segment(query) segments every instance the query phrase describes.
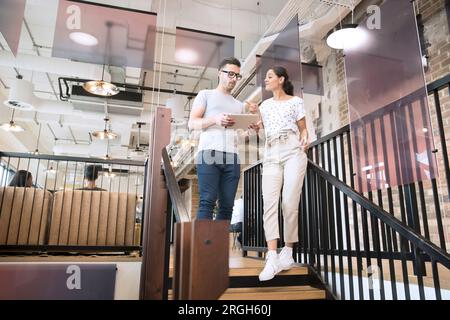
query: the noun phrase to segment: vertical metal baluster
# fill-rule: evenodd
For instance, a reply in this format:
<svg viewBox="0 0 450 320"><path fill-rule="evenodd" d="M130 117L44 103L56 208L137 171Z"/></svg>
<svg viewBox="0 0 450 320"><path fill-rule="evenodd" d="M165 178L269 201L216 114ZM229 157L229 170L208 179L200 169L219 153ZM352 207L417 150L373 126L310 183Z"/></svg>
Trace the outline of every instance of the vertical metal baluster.
<svg viewBox="0 0 450 320"><path fill-rule="evenodd" d="M47 210L47 214L46 219L47 217L47 222L46 227L44 231L44 238L43 245L47 245L49 240L49 237L50 225L52 208L53 204L51 200L54 197L50 197ZM38 235L38 243L40 242L40 238L43 221L43 212L45 203L45 199L47 191L47 184L48 176L46 173L45 178L45 179L43 191L44 191L43 202L41 209L40 216L40 221ZM49 165L50 161L51 160L48 160L47 165Z"/></svg>
<svg viewBox="0 0 450 320"><path fill-rule="evenodd" d="M381 221L381 227L386 229L386 232L382 234L383 238L386 236L387 238L385 242L383 239L384 249L388 251L389 262L390 276L391 289L393 300L397 300L397 296L396 279L394 261L393 253L392 248L392 234L390 228ZM386 180L389 186L391 182L390 177L388 158L387 160L386 142L384 124L384 115L380 120L380 125L381 141L383 157L385 172ZM388 197L389 207L389 211L393 216L394 214L392 199L392 191L390 187L387 189ZM380 186L378 186L378 205L383 209L383 202L382 195L380 190ZM393 234L394 238L394 247L396 244L395 231Z"/></svg>
<svg viewBox="0 0 450 320"><path fill-rule="evenodd" d="M75 190L76 176L77 172L78 162L75 162L75 169L73 182L72 187L71 206L69 214L69 226L67 238L67 245L70 245L70 234L72 223L73 202L74 194L75 194ZM79 229L79 224L78 227Z"/></svg>
<svg viewBox="0 0 450 320"><path fill-rule="evenodd" d="M408 242L399 234L400 246L400 253L402 264L402 274L404 285L404 290L406 299L410 301L410 292L408 274L408 267L406 261L406 254L409 250L409 246ZM393 135L392 140L391 140L393 144L394 154L395 173L398 181L400 181L399 176L398 178L399 173L398 162L399 159L397 141L393 131L392 133ZM402 222L406 224L406 219L404 205L403 192L403 188L400 186L398 186L399 198L400 204L401 218ZM395 115L394 112L390 112L389 115L390 120L391 128L395 128L395 123L394 119Z"/></svg>
<svg viewBox="0 0 450 320"><path fill-rule="evenodd" d="M106 229L105 242L105 246L108 246L108 234L109 226L111 203L111 197L108 202L108 206L106 222ZM111 179L110 178L109 183L108 192L113 192L111 187L112 183ZM103 175L102 176L103 178Z"/></svg>
<svg viewBox="0 0 450 320"><path fill-rule="evenodd" d="M311 202L315 202L316 212L317 234L316 233L317 243L317 248L316 246L317 254L317 267L319 274L321 274L322 266L322 245L323 247L322 241L323 241L322 237L322 233L323 233L321 229L322 225L322 206L321 195L319 191L320 189L320 182L316 174L312 171L312 182L315 186L314 192L312 193L312 197ZM314 162L318 165L320 161L319 154L319 145L314 147L315 154L315 158Z"/></svg>
<svg viewBox="0 0 450 320"><path fill-rule="evenodd" d="M8 241L10 234L11 220L13 211L15 195L16 187L15 185L13 188L13 194L11 202L11 209L10 209L8 225L7 230L7 235L5 244L8 245ZM20 166L20 162L21 158L18 158L17 170L19 170Z"/></svg>
<svg viewBox="0 0 450 320"><path fill-rule="evenodd" d="M130 177L131 167L132 166L128 165L127 182L126 200L125 213L125 223L124 238L123 245L127 247L127 232L128 212L128 199L129 193ZM172 239L173 223L171 223L173 217L173 213L169 211L169 217L168 215L167 220L169 220L168 225L169 228L166 230L171 230L170 234L171 236L169 239L169 243ZM133 218L135 219L135 213ZM112 165L111 163L111 167L112 169ZM131 243L132 247L133 243ZM170 195L167 196L170 197Z"/></svg>
<svg viewBox="0 0 450 320"><path fill-rule="evenodd" d="M94 244L92 245L98 246L99 244L99 238L98 240L99 234L100 220L102 208L102 196L104 191L99 191L100 193L98 208L97 228L96 235L96 239ZM100 189L103 189L103 183L104 175L102 174L101 176ZM142 239L143 233L141 228L141 230L141 242L142 244ZM146 181L144 178L144 189ZM105 246L106 244L106 235L105 236ZM142 218L143 216L143 212L145 211L142 211ZM141 221L141 226L143 226L142 222ZM109 205L109 200L108 202L108 207ZM107 228L106 230L106 234L107 234ZM111 192L111 190L107 191L110 192Z"/></svg>
<svg viewBox="0 0 450 320"><path fill-rule="evenodd" d="M325 280L326 283L329 284L328 269L328 257L329 237L327 224L328 222L328 205L326 191L326 183L323 178L319 177L320 181L322 181L321 186L321 196L325 198L322 202L322 209L323 237L324 262ZM325 169L325 159L324 144L320 144L321 149L322 163L322 168Z"/></svg>
<svg viewBox="0 0 450 320"><path fill-rule="evenodd" d="M374 213L370 212L371 221L372 241L373 248L375 252L377 260L377 266L380 271L379 275L380 295L381 300L385 300L384 278L382 258L381 257L381 248L379 236L380 236L378 220L373 214ZM376 136L374 123L373 119L370 123L370 127L372 140L373 154L378 155L377 145L375 137ZM380 182L378 177L376 177L376 185L378 193L378 198L380 201L381 195L381 190ZM381 224L382 232L382 236L385 240L385 233L384 224ZM373 192L369 192L369 198L373 203L372 193ZM382 242L385 243L385 241Z"/></svg>
<svg viewBox="0 0 450 320"><path fill-rule="evenodd" d="M34 209L35 195L38 183L39 170L40 164L40 159L38 159L38 161L35 179L35 187L33 191L32 202L31 210L30 219L29 225L27 233L27 245L31 244L30 243L30 236L31 228L34 216L33 217ZM43 201L44 203L45 197L45 191L44 194ZM37 243L39 246L39 239L38 237L38 243Z"/></svg>
<svg viewBox="0 0 450 320"><path fill-rule="evenodd" d="M248 174L248 170L244 172L244 195L243 199L244 203L244 213L242 229L242 246L243 254L244 258L246 256L246 252L245 248L248 244L247 239L248 235L249 213L249 202L248 204L249 197L249 193Z"/></svg>
<svg viewBox="0 0 450 320"><path fill-rule="evenodd" d="M447 149L445 133L442 116L441 103L440 104L439 94L438 90L434 90L434 97L436 112L437 119L439 132L441 143L441 150L443 150L442 155L443 157L445 174L447 182L447 189L449 200L450 198L450 166L448 154ZM450 90L450 83L448 89Z"/></svg>
<svg viewBox="0 0 450 320"><path fill-rule="evenodd" d="M311 188L310 173L307 169L305 180L305 186L301 202L302 204L301 209L302 209L299 213L299 250L300 256L303 252L303 258L301 262L305 264L307 263L307 235L306 237L307 229L307 213L309 208L310 210L311 206Z"/></svg>
<svg viewBox="0 0 450 320"><path fill-rule="evenodd" d="M21 204L20 215L19 219L17 235L16 240L16 245L18 245L20 232L21 232L22 219L23 215L23 210L25 199L26 192L28 187L24 187L23 192L23 194ZM26 168L27 173L29 172L30 160L30 158L28 158L27 169ZM31 218L31 212L30 214L30 220ZM19 167L18 168L19 170ZM27 176L28 178L28 175ZM30 221L31 223L31 220Z"/></svg>
<svg viewBox="0 0 450 320"><path fill-rule="evenodd" d="M431 260L432 268L433 280L436 298L436 300L442 300L440 284L439 275L438 271L437 264L436 260L432 259Z"/></svg>
<svg viewBox="0 0 450 320"><path fill-rule="evenodd" d="M64 178L63 193L61 208L60 215L60 221L58 231L57 240L58 238L57 243L59 246L60 242L60 234L61 226L63 218L64 201L66 188L67 177L67 173L68 161L66 161L66 166L64 174ZM70 219L69 221L69 228L70 226ZM55 182L56 184L56 179ZM58 163L59 165L59 162ZM56 193L56 190L55 191Z"/></svg>
<svg viewBox="0 0 450 320"><path fill-rule="evenodd" d="M350 230L349 216L348 205L348 199L345 193L343 194L344 208L345 230L347 252L348 276L349 282L350 300L354 300L354 294L353 273L352 254L352 250ZM342 181L347 185L346 170L345 166L346 160L345 162L344 139L344 134L339 134L340 146L340 150L342 169ZM352 146L348 146L349 149Z"/></svg>
<svg viewBox="0 0 450 320"><path fill-rule="evenodd" d="M437 188L436 177L431 178L432 187L433 195L436 218L439 237L440 243L440 247L445 251L447 251L446 246L444 230L439 199L439 193ZM438 90L433 91L436 107L437 105L436 112L438 117L437 120L439 123L439 128L441 143L442 150L447 150L445 136L443 131L441 130L442 122L440 103L438 92ZM446 172L447 182L447 186L450 199L450 191L449 168L448 157L447 152L443 152L444 161L444 165ZM435 152L430 144L429 139L426 139L426 143L428 154L429 159L433 158L432 157L430 152ZM428 115L425 110L424 101L421 101L422 117L424 120ZM433 176L435 175L433 166L430 166L430 175ZM431 133L431 127L429 131ZM449 87L450 90L450 84Z"/></svg>
<svg viewBox="0 0 450 320"><path fill-rule="evenodd" d="M330 237L330 244L332 277L332 281L333 293L335 294L337 293L336 276L336 270L335 251L336 247L335 242L336 239L335 232L334 206L333 199L333 188L331 184L327 182L327 189L328 209L328 213ZM327 144L328 173L332 174L332 169L331 152L330 143L328 139Z"/></svg>
<svg viewBox="0 0 450 320"><path fill-rule="evenodd" d="M90 245L89 240L90 235L90 231L92 216L92 196L93 196L92 192L93 191L89 192L90 196L88 219L87 227L86 244L88 246ZM85 171L88 164L89 163L84 162L84 169ZM84 186L85 180L85 176L83 173L83 188ZM78 243L78 240L77 241Z"/></svg>
<svg viewBox="0 0 450 320"><path fill-rule="evenodd" d="M83 210L82 210L84 194L86 192L83 190L81 190L81 200L79 213L78 222L78 228L77 232L76 245L81 245L79 242L79 238L81 226L81 218ZM83 171L82 176L83 174L83 179L81 188L84 188L85 180L85 175ZM86 167L86 162L84 162L84 170ZM89 232L87 235L87 239L88 241ZM92 190L90 193L92 198ZM75 171L75 175L76 177L76 173ZM88 216L88 220L89 222L89 218ZM74 190L75 192L75 187ZM78 165L78 162L77 163Z"/></svg>
<svg viewBox="0 0 450 320"><path fill-rule="evenodd" d="M121 183L122 169L122 165L120 165L119 167L119 171L118 178L119 176L118 187L118 197L116 211L116 219L114 229L114 246L117 246L117 240L118 226L118 222L120 207L120 191ZM110 183L112 183L112 178L110 178ZM169 202L170 200L170 195L169 197ZM166 220L168 220L167 217ZM166 234L168 233L167 231Z"/></svg>
<svg viewBox="0 0 450 320"><path fill-rule="evenodd" d="M360 299L364 301L364 291L362 281L362 276L363 264L362 255L358 259L358 281L360 293ZM360 247L359 238L359 232L358 217L357 219L358 213L358 208L356 203L354 201L353 206L354 212L353 216L355 225L355 238L357 238L356 243L358 243L357 254L359 253L359 245ZM368 256L366 242L366 236L364 230L364 225L365 227L364 220L364 213L361 207L361 219L363 235L363 245L366 256L366 262L369 258L369 264L367 264L367 268L370 264L370 257ZM361 168L360 158L361 159L359 148L359 143L355 142L356 166L357 168ZM362 183L361 176L354 173L354 176L358 176L358 186L360 191L362 187ZM357 134L359 129L355 127L354 132L354 136L356 140ZM371 298L373 295L373 291L372 293Z"/></svg>
<svg viewBox="0 0 450 320"><path fill-rule="evenodd" d="M308 247L309 255L309 264L313 267L315 263L315 259L314 250L315 249L314 242L314 230L315 226L314 219L316 208L315 204L311 204L311 207L308 215L305 220L305 231L308 242L306 246ZM313 193L315 188L313 184L311 184L311 188L313 189Z"/></svg>
<svg viewBox="0 0 450 320"><path fill-rule="evenodd" d="M380 122L380 130L382 141L381 140L383 157L385 171L386 181L388 182L388 186L387 190L388 198L389 212L392 216L396 216L394 214L393 201L391 183L392 183L391 179L391 175L389 169L389 161L387 155L387 151L386 147L387 147L385 127L384 123L386 118L384 115ZM394 251L398 251L397 241L395 231L392 235L392 239L394 248ZM386 230L388 238L391 238L391 234L389 234L390 230L388 230ZM389 228L386 226L387 229ZM387 240L390 241L392 240ZM389 248L389 243L388 246Z"/></svg>
<svg viewBox="0 0 450 320"><path fill-rule="evenodd" d="M340 192L337 188L333 187L334 191L335 204L336 210L336 220L337 220L335 224L337 229L337 240L338 258L339 264L340 286L341 296L344 301L345 299L345 293L344 276L343 253L343 243L342 226L341 205L340 196ZM336 137L334 137L333 140L334 159L335 169L335 175L338 179L340 178L339 171L338 158Z"/></svg>
<svg viewBox="0 0 450 320"><path fill-rule="evenodd" d="M3 204L5 196L5 195L7 192L7 182L9 174L10 158L10 156L8 156L8 161L6 166L2 172L2 175L1 186L4 186L3 189L2 197L0 207L0 215L4 215L5 214L3 211ZM5 245L7 245L7 237L5 240ZM7 232L9 228L10 227L8 227Z"/></svg>

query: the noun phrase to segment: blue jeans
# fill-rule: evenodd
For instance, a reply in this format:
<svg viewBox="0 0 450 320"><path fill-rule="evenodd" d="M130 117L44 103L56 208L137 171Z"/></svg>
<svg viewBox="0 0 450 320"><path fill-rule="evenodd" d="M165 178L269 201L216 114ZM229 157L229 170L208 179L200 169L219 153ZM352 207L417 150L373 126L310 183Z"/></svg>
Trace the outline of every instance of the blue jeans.
<svg viewBox="0 0 450 320"><path fill-rule="evenodd" d="M227 153L214 150L203 150L198 153L196 164L198 179L198 187L200 200L197 215L197 219L207 219L211 220L213 217L213 211L217 200L219 200L218 211L216 217L217 220L229 220L231 219L235 196L240 178L240 163L238 155L233 153Z"/></svg>

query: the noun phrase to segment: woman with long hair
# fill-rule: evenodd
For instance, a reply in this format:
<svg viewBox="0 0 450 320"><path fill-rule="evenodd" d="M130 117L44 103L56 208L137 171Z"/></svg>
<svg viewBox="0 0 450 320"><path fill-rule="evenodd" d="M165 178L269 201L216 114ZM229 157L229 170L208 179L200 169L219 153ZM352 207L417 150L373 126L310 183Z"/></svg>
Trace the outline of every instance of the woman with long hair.
<svg viewBox="0 0 450 320"><path fill-rule="evenodd" d="M272 279L278 272L292 268L294 264L293 253L293 246L298 240L298 209L307 163L306 151L308 138L303 100L293 95L294 89L285 67L276 66L268 70L265 80L265 89L273 93L273 97L264 101L259 108L261 123L265 130L266 139L263 164L262 185L264 212L263 218L265 235L268 248L265 266L259 276L260 281L266 281ZM284 232L284 246L279 254L277 254L277 244L279 237L278 208L281 191L282 191L282 205Z"/></svg>

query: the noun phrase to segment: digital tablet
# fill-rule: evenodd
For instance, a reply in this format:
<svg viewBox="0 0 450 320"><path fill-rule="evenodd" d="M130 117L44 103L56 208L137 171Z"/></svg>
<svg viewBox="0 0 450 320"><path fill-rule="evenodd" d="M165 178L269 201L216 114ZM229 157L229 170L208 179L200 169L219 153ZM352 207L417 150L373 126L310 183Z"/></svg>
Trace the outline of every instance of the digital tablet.
<svg viewBox="0 0 450 320"><path fill-rule="evenodd" d="M235 124L231 127L229 128L238 129L247 130L250 124L254 124L258 122L259 120L259 115L255 114L228 114L228 116L234 120Z"/></svg>

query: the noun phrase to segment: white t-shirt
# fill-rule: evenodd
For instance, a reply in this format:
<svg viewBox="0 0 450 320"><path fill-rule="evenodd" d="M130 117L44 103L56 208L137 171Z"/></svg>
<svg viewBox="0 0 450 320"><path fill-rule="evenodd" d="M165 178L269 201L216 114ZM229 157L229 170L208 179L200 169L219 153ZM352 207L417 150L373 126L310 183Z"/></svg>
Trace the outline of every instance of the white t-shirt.
<svg viewBox="0 0 450 320"><path fill-rule="evenodd" d="M276 101L271 98L264 101L259 108L263 122L266 136L267 137L282 130L291 130L297 133L300 133L296 122L305 117L305 113L303 99L295 96L287 101Z"/></svg>
<svg viewBox="0 0 450 320"><path fill-rule="evenodd" d="M212 90L201 90L194 100L193 107L200 106L204 106L206 109L203 117L206 118L216 116L222 113L237 114L243 113L244 109L244 104L236 99L230 94L225 94L216 89ZM216 124L202 130L199 141L198 151L205 150L214 150L232 153L238 153L237 144L237 135L234 129L230 128L225 128Z"/></svg>

